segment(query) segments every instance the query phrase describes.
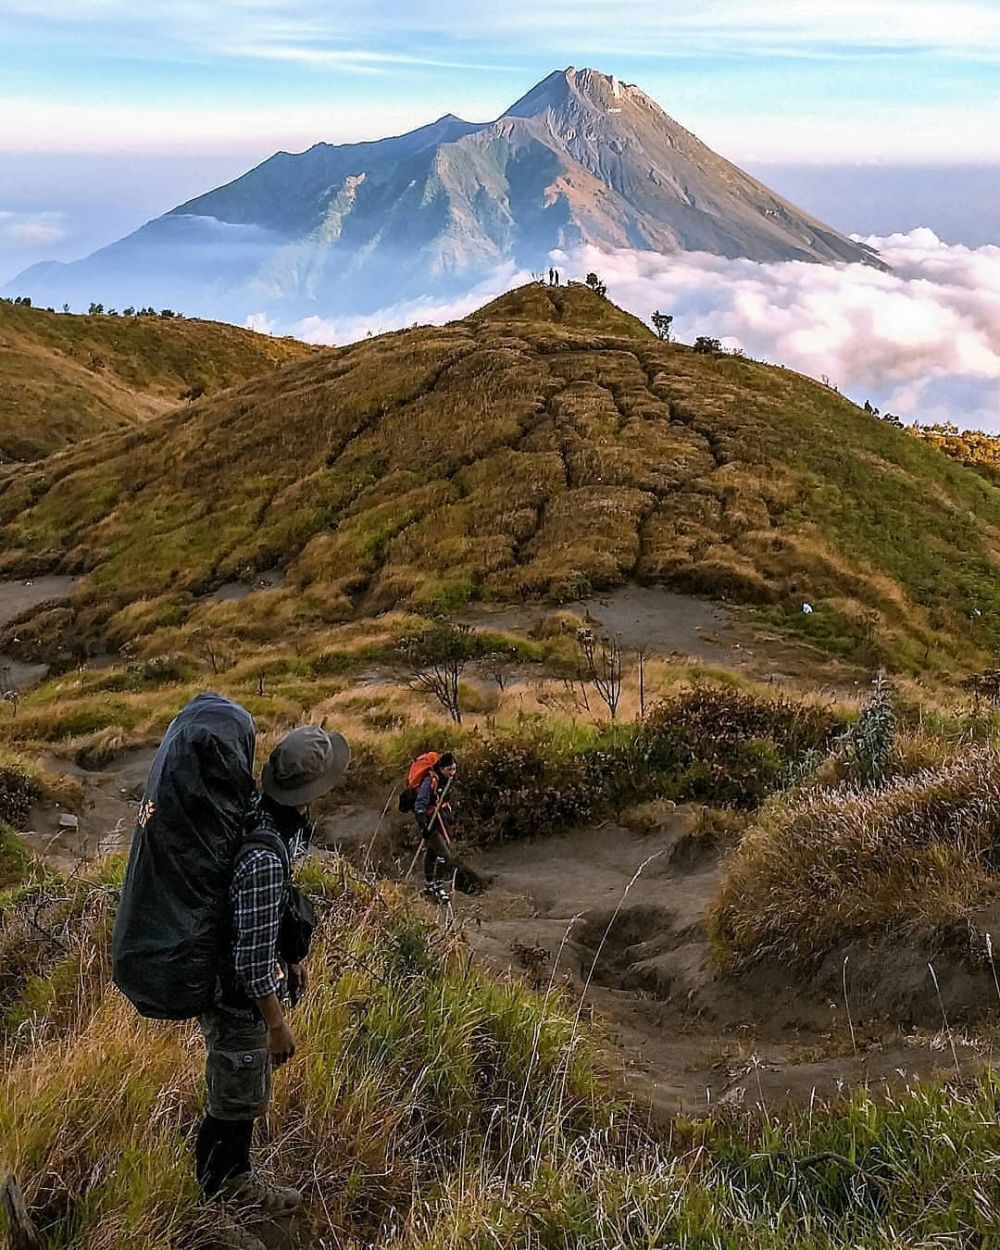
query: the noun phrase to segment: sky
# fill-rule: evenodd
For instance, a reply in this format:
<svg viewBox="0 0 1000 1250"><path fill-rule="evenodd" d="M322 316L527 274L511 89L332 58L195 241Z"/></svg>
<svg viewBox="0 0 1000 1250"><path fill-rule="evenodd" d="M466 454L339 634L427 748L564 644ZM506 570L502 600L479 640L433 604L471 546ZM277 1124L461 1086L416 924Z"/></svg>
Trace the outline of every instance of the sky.
<svg viewBox="0 0 1000 1250"><path fill-rule="evenodd" d="M492 119L553 68L590 65L636 83L700 138L844 230L876 234L926 225L953 241L977 245L999 236L995 193L1000 156L1000 0L619 0L510 0L492 7L447 0L0 0L0 283L36 260L77 258L191 196L228 180L278 149L298 151L317 141L341 142L401 132L451 111L471 120ZM958 171L968 193L948 200L949 170ZM909 191L895 175L907 166Z"/></svg>

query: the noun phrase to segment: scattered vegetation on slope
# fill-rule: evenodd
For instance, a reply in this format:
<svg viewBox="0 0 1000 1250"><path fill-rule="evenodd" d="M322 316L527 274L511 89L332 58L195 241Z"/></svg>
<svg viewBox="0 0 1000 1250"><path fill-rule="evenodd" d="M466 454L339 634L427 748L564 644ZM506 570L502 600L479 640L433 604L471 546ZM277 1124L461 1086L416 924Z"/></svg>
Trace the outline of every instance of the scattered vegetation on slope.
<svg viewBox="0 0 1000 1250"><path fill-rule="evenodd" d="M977 430L961 430L953 423L918 425L908 427L908 432L922 439L954 460L979 472L993 484L1000 483L1000 435Z"/></svg>
<svg viewBox="0 0 1000 1250"><path fill-rule="evenodd" d="M293 340L277 339L220 323L174 318L59 314L0 300L0 460L36 460L84 437L129 427L184 400L217 391L270 371L274 366L309 355L312 349Z"/></svg>
<svg viewBox="0 0 1000 1250"><path fill-rule="evenodd" d="M750 604L830 650L903 667L951 667L1000 645L1000 578L996 576L1000 490L899 429L872 418L827 388L782 369L660 342L636 321L582 286L552 289L534 285L510 293L461 323L394 333L302 361L232 392L0 480L0 541L7 570L63 569L86 572L60 632L97 643L117 612L118 633L139 636L151 614L185 620L195 595L225 580L282 564L289 586L275 597L276 619L308 620L318 626L402 604L446 612L471 599L569 598L635 577Z"/></svg>

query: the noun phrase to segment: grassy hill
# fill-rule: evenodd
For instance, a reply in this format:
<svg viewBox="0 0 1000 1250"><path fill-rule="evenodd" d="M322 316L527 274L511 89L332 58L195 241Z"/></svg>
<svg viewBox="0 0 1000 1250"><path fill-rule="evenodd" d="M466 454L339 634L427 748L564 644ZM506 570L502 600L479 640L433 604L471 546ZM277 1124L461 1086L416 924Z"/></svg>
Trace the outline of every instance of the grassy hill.
<svg viewBox="0 0 1000 1250"><path fill-rule="evenodd" d="M188 394L214 392L309 354L311 349L293 340L275 339L221 323L146 315L139 317L57 314L0 300L0 460L34 460L87 436L128 427L181 402Z"/></svg>
<svg viewBox="0 0 1000 1250"><path fill-rule="evenodd" d="M137 428L114 433L0 480L0 566L9 573L82 572L63 631L98 643L114 619L117 642L189 618L196 596L229 579L281 565L287 586L269 598L268 617L285 631L312 629L397 606L446 611L472 600L566 599L633 579L723 597L813 639L828 650L914 670L978 663L1000 643L1000 488L902 430L874 418L821 384L781 368L658 341L640 322L580 285L554 289L536 283L509 293L460 322L399 332L309 357Z"/></svg>

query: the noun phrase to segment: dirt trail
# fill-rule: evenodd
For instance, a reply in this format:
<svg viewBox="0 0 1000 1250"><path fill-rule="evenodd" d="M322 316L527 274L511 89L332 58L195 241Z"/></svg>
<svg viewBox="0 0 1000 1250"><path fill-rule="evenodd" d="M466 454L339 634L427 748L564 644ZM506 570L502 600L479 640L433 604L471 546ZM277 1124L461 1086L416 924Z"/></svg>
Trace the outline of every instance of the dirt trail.
<svg viewBox="0 0 1000 1250"><path fill-rule="evenodd" d="M647 834L612 824L526 844L512 844L468 858L471 865L494 879L488 893L472 898L455 895L455 916L475 952L494 968L510 971L544 987L552 975L574 998L586 989L586 1001L608 1024L614 1048L607 1057L629 1090L664 1116L724 1103L808 1103L813 1094L824 1099L859 1083L896 1085L954 1070L949 1043L933 1024L921 1030L871 1020L853 1006L853 1042L842 996L775 968L746 982L720 975L713 961L705 919L723 871L722 854L691 839L694 812L680 808L666 811L659 826ZM958 1058L967 1073L989 1058L993 1040L985 1033L970 1037L967 1030L955 1034Z"/></svg>
<svg viewBox="0 0 1000 1250"><path fill-rule="evenodd" d="M69 576L52 575L18 581L0 581L0 627L5 626L25 612L46 602L63 600L68 597L77 579ZM0 654L0 696L9 691L20 691L42 680L48 672L48 666L24 663L11 656Z"/></svg>

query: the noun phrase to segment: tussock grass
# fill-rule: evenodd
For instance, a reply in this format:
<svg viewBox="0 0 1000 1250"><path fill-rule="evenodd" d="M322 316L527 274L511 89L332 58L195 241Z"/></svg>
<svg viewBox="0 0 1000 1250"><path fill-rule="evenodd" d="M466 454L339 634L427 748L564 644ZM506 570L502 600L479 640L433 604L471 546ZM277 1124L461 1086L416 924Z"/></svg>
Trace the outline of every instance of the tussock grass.
<svg viewBox="0 0 1000 1250"><path fill-rule="evenodd" d="M714 935L725 963L739 968L764 959L806 961L851 936L930 931L963 919L977 906L1000 893L1000 755L994 745L968 751L941 766L896 779L878 790L825 789L795 793L767 804L729 862L713 919Z"/></svg>
<svg viewBox="0 0 1000 1250"><path fill-rule="evenodd" d="M551 1250L674 1245L703 1249L887 1250L906 1244L987 1247L998 1219L995 1185L995 1128L1000 1110L1000 1087L991 1075L961 1090L930 1086L875 1100L861 1091L837 1108L779 1119L760 1113L676 1124L666 1141L653 1138L608 1091L595 1064L590 1031L574 1025L574 1005L557 992L534 992L473 970L461 945L426 924L392 888L374 886L337 862L305 870L304 884L320 901L324 924L314 958L315 988L293 1019L300 1053L276 1078L274 1104L260 1152L270 1170L305 1187L306 1208L294 1223L298 1243L416 1250L486 1249ZM74 901L63 917L74 941L9 1005L0 1079L0 1163L18 1173L49 1250L212 1244L213 1216L197 1206L191 1152L200 1106L201 1045L190 1025L141 1022L107 982L107 937L118 864L96 879L25 888L14 905L17 915L35 914L41 889ZM6 957L32 942L26 924L7 933Z"/></svg>
<svg viewBox="0 0 1000 1250"><path fill-rule="evenodd" d="M281 564L290 582L247 609L244 630L261 643L399 606L450 612L470 600L567 599L638 578L742 602L829 652L908 671L977 665L1000 643L1000 487L807 378L752 362L715 359L652 339L640 323L580 286L547 297L525 287L461 322L393 334L310 357L135 431L74 448L42 466L0 479L0 560L7 569L72 568L85 574L69 608L47 619L44 631L21 630L22 647L74 653L198 621L206 628L235 628L243 605L205 605L198 596L225 580Z"/></svg>

